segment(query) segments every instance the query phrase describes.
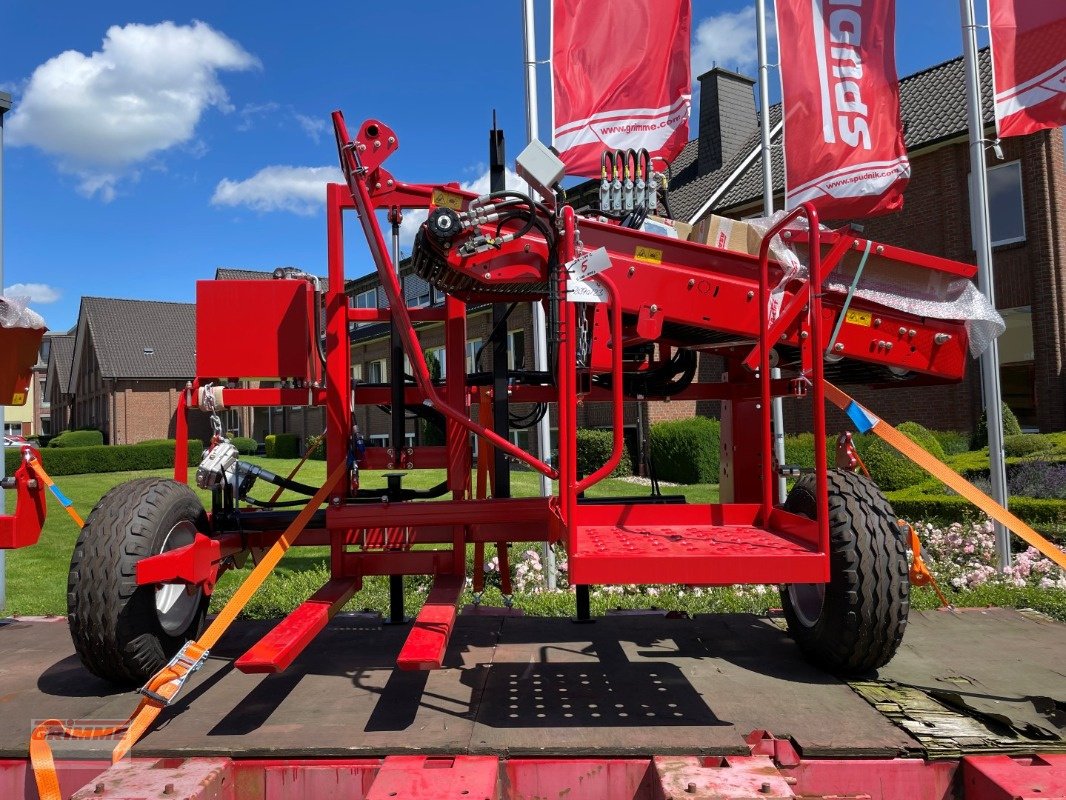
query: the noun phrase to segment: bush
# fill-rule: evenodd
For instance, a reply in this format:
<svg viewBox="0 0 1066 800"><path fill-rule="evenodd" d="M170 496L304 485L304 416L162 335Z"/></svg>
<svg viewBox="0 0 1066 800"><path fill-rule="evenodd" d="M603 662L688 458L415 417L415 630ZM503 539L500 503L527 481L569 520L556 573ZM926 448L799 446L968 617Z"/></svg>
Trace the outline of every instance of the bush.
<svg viewBox="0 0 1066 800"><path fill-rule="evenodd" d="M310 453L309 460L326 461L326 452L325 437L322 435L310 435L305 442L305 453Z"/></svg>
<svg viewBox="0 0 1066 800"><path fill-rule="evenodd" d="M1052 449L1053 445L1049 437L1039 434L1021 434L1004 437L1004 450L1007 457L1020 457Z"/></svg>
<svg viewBox="0 0 1066 800"><path fill-rule="evenodd" d="M589 476L607 463L610 457L613 446L614 437L612 431L602 430L581 429L577 431L577 466L579 473L583 476ZM625 477L633 474L632 464L628 449L623 446L622 455L618 465L610 474L611 477Z"/></svg>
<svg viewBox="0 0 1066 800"><path fill-rule="evenodd" d="M970 450L978 450L988 445L987 414L983 412L979 419L971 441ZM1006 403L1002 403L1003 433L1004 437L1016 436L1023 433L1016 417Z"/></svg>
<svg viewBox="0 0 1066 800"><path fill-rule="evenodd" d="M889 445L875 436L865 436L859 451L873 480L884 491L893 491L916 485L924 480L928 474L924 470L899 453ZM942 462L946 457L940 443L930 431L917 423L907 421L897 427L899 431Z"/></svg>
<svg viewBox="0 0 1066 800"><path fill-rule="evenodd" d="M163 440L159 442L125 445L53 448L40 450L40 461L46 472L53 476L138 470L173 468L174 463L175 441ZM204 446L200 440L193 439L188 442L188 454L189 464L194 466L199 462ZM5 450L6 473L11 474L19 466L20 452L12 447Z"/></svg>
<svg viewBox="0 0 1066 800"><path fill-rule="evenodd" d="M944 452L948 456L956 455L969 451L971 438L967 433L955 431L932 431L933 435L940 444Z"/></svg>
<svg viewBox="0 0 1066 800"><path fill-rule="evenodd" d="M1008 488L1009 494L1042 499L1066 499L1066 463L1051 463L1041 460L1028 460L1012 466L1007 470Z"/></svg>
<svg viewBox="0 0 1066 800"><path fill-rule="evenodd" d="M62 433L50 440L47 447L54 448L67 448L97 446L103 445L104 441L102 432L97 430L71 430Z"/></svg>
<svg viewBox="0 0 1066 800"><path fill-rule="evenodd" d="M912 522L923 521L956 522L979 513L976 508L965 499L957 495L936 494L932 495L919 492L912 488L888 493L887 498L898 516ZM1039 499L1012 495L1009 499L1009 510L1033 527L1044 528L1060 525L1066 522L1066 501L1053 499Z"/></svg>
<svg viewBox="0 0 1066 800"><path fill-rule="evenodd" d="M229 438L230 443L235 446L239 454L244 455L255 455L258 450L258 444L253 438L236 436Z"/></svg>
<svg viewBox="0 0 1066 800"><path fill-rule="evenodd" d="M803 433L786 436L784 441L785 451L785 465L797 467L804 469L813 469L815 465L814 452L814 438L812 433ZM835 463L836 453L836 436L827 436L825 444L828 465L831 469Z"/></svg>
<svg viewBox="0 0 1066 800"><path fill-rule="evenodd" d="M297 458L299 455L299 435L285 433L268 435L265 440L265 456L272 458Z"/></svg>
<svg viewBox="0 0 1066 800"><path fill-rule="evenodd" d="M720 422L702 416L689 419L660 422L651 426L649 439L650 453L655 474L661 480L682 484L715 483L719 482L720 452Z"/></svg>

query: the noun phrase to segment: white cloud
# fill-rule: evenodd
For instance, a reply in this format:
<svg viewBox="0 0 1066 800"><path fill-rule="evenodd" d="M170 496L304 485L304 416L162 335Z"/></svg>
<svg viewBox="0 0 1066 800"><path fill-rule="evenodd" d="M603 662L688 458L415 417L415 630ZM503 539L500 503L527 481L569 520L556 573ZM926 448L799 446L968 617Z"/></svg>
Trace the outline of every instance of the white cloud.
<svg viewBox="0 0 1066 800"><path fill-rule="evenodd" d="M325 198L325 185L330 182L344 182L339 168L330 166L308 167L275 165L263 168L251 177L239 181L224 179L219 182L211 199L212 204L218 206L244 206L261 212L284 211L304 215L310 215L323 210Z"/></svg>
<svg viewBox="0 0 1066 800"><path fill-rule="evenodd" d="M758 68L755 6L748 6L736 12L724 12L700 21L695 31L691 58L693 77L699 76L716 65L721 67L751 74ZM772 37L774 28L768 12L768 32Z"/></svg>
<svg viewBox="0 0 1066 800"><path fill-rule="evenodd" d="M16 283L4 288L3 294L9 297L27 297L32 303L45 304L57 301L61 295L60 291L50 285L41 283Z"/></svg>
<svg viewBox="0 0 1066 800"><path fill-rule="evenodd" d="M136 172L134 167L157 153L191 141L203 113L211 107L230 112L229 99L217 76L220 71L251 69L260 63L236 42L202 22L180 25L167 21L153 25L135 24L109 27L100 50L87 55L68 49L34 69L20 100L6 124L10 145L33 146L56 157L61 170L80 177L80 190L87 195L99 194L105 201L112 198L118 181Z"/></svg>
<svg viewBox="0 0 1066 800"><path fill-rule="evenodd" d="M313 117L298 113L293 113L297 122L306 134L317 144L320 140L322 135L327 129L327 123L325 119Z"/></svg>

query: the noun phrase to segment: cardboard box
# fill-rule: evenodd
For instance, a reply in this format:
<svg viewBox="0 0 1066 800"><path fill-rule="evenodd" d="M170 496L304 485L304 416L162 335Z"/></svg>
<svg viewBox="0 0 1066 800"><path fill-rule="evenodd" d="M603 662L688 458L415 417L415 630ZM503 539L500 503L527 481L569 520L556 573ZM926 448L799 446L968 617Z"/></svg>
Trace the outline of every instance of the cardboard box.
<svg viewBox="0 0 1066 800"><path fill-rule="evenodd" d="M669 237L684 240L688 240L692 231L692 226L685 222L673 220L653 215L649 215L645 220L641 227L642 230Z"/></svg>
<svg viewBox="0 0 1066 800"><path fill-rule="evenodd" d="M709 215L701 220L693 227L689 240L717 248L758 255L763 237L750 225L744 222L714 215Z"/></svg>

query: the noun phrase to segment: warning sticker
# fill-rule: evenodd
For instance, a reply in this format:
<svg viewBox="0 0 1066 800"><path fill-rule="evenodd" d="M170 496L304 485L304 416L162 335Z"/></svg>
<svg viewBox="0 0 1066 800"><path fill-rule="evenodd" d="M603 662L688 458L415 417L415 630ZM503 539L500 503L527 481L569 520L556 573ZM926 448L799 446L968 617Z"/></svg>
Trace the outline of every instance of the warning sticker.
<svg viewBox="0 0 1066 800"><path fill-rule="evenodd" d="M845 315L845 321L851 324L869 328L872 324L872 314L868 312L849 309Z"/></svg>
<svg viewBox="0 0 1066 800"><path fill-rule="evenodd" d="M661 264L663 259L663 251L659 249L643 246L637 246L633 257L638 261L655 264Z"/></svg>
<svg viewBox="0 0 1066 800"><path fill-rule="evenodd" d="M434 206L445 207L458 211L462 209L462 196L439 189L434 189L431 196L431 201Z"/></svg>
<svg viewBox="0 0 1066 800"><path fill-rule="evenodd" d="M12 398L11 405L16 406L20 406L26 403L26 398L25 393L13 393Z"/></svg>

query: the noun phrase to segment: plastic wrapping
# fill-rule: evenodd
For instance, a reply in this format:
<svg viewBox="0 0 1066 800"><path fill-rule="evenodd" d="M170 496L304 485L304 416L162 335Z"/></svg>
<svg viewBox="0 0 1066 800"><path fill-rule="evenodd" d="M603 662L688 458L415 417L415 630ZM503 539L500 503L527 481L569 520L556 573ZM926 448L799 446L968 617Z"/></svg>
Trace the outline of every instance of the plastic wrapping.
<svg viewBox="0 0 1066 800"><path fill-rule="evenodd" d="M41 316L28 307L29 298L21 296L0 296L0 327L9 328L42 329L46 327L44 320Z"/></svg>
<svg viewBox="0 0 1066 800"><path fill-rule="evenodd" d="M1005 329L1004 320L970 280L874 255L868 258L854 295L882 306L915 315L937 319L963 320L968 334L970 351L974 357L980 356ZM771 319L775 317L779 311L785 285L792 280L807 277L806 254L784 243L780 235L776 235L770 245L771 254L783 268L786 277L772 292L769 302ZM851 250L827 278L825 289L840 294L847 293L862 254ZM768 217L745 220L764 235L786 215L781 211ZM805 218L796 219L795 229L805 230L808 226Z"/></svg>

